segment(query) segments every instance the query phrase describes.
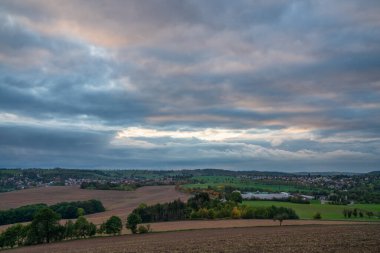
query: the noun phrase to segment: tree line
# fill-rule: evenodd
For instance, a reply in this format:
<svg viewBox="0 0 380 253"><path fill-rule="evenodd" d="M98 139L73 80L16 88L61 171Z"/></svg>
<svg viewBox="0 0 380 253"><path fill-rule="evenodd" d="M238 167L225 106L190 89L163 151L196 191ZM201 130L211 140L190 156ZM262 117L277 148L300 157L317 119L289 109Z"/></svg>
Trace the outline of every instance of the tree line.
<svg viewBox="0 0 380 253"><path fill-rule="evenodd" d="M81 189L101 190L113 190L128 191L132 191L138 188L139 186L136 184L115 183L111 182L99 182L94 181L90 182L82 182L80 186Z"/></svg>
<svg viewBox="0 0 380 253"><path fill-rule="evenodd" d="M64 202L58 203L50 206L50 210L51 209L60 215L63 219L69 219L76 218L82 214L91 214L106 211L101 201L92 199L86 201ZM32 221L35 214L39 211L49 206L45 204L32 204L34 205L29 205L11 209L7 210L0 211L0 225L11 224L21 222L25 222Z"/></svg>
<svg viewBox="0 0 380 253"><path fill-rule="evenodd" d="M120 235L123 227L122 220L116 216L112 216L98 227L94 223L90 222L82 215L77 218L75 222L68 220L63 226L60 223L61 216L56 212L50 208L44 207L35 214L31 223L26 225L20 224L16 224L9 227L0 234L0 249L7 248L12 248L16 246L23 246L48 243L71 239L75 239L91 237L95 236L97 234ZM131 216L125 225L129 229L131 229L132 233L146 233L151 231L150 226L138 225L142 221L138 218Z"/></svg>
<svg viewBox="0 0 380 253"><path fill-rule="evenodd" d="M375 216L375 213L371 211L360 210L360 209L355 208L353 209L344 209L342 212L344 217L347 218L352 218L350 217L356 218L361 217L359 218L364 218L364 216L368 216L369 220L370 219L374 216Z"/></svg>
<svg viewBox="0 0 380 253"><path fill-rule="evenodd" d="M133 210L132 214L138 216L142 223L164 221L170 221L192 219L204 219L227 218L232 218L237 219L241 218L246 219L273 219L280 214L287 219L297 219L299 218L293 209L289 208L272 206L268 207L255 207L238 204L241 203L241 196L239 192L232 193L229 200L213 199L205 192L201 192L190 198L187 203L183 202L179 199L174 201L162 204L157 204L150 206L143 204Z"/></svg>

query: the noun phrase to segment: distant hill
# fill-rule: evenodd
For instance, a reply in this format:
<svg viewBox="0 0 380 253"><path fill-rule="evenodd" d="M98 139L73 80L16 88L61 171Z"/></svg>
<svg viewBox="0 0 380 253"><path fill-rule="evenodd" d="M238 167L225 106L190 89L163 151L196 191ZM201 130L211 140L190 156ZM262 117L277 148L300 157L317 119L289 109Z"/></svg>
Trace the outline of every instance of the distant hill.
<svg viewBox="0 0 380 253"><path fill-rule="evenodd" d="M247 175L252 176L269 175L274 176L287 175L291 175L291 173L280 172L262 171L254 171L256 170L250 171L234 171L230 170L216 169L208 168L206 169L185 170L185 171L190 173L195 176L232 176Z"/></svg>
<svg viewBox="0 0 380 253"><path fill-rule="evenodd" d="M296 172L291 174L306 176L304 175L308 175L317 176L315 175L328 176L345 175L349 176L356 175L360 175L365 174L367 173L363 173L345 172L337 172L331 171L333 172Z"/></svg>
<svg viewBox="0 0 380 253"><path fill-rule="evenodd" d="M22 174L32 176L33 174L50 178L58 177L69 178L77 178L106 179L135 176L136 177L155 177L166 176L181 175L204 176L237 176L241 175L252 176L282 176L297 175L301 176L310 175L314 176L317 175L326 176L345 175L349 176L356 175L363 175L367 174L374 175L380 175L380 171L374 171L367 173L343 172L294 172L262 171L253 170L249 171L245 170L229 170L209 168L201 169L167 170L147 170L125 169L118 170L108 169L101 170L93 169L66 169L60 168L44 169L36 168L24 169L14 168L10 169L0 168L0 179L1 176Z"/></svg>

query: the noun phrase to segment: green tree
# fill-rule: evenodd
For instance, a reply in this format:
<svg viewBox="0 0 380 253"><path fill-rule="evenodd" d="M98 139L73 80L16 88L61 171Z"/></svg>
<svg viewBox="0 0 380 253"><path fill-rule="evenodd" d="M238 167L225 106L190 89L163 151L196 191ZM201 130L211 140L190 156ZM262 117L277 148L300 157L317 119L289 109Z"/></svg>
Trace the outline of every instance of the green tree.
<svg viewBox="0 0 380 253"><path fill-rule="evenodd" d="M208 193L204 192L199 192L201 193L194 194L196 195L190 198L189 199L187 203L191 208L197 210L201 208L207 208L210 201L210 198Z"/></svg>
<svg viewBox="0 0 380 253"><path fill-rule="evenodd" d="M114 234L112 235L120 234L122 229L122 222L120 218L116 216L112 216L106 221L105 226L105 232L108 234Z"/></svg>
<svg viewBox="0 0 380 253"><path fill-rule="evenodd" d="M90 222L88 227L87 234L87 235L91 237L95 235L96 235L97 229L95 224L91 222Z"/></svg>
<svg viewBox="0 0 380 253"><path fill-rule="evenodd" d="M4 233L0 233L0 249L4 248L5 246L5 242Z"/></svg>
<svg viewBox="0 0 380 253"><path fill-rule="evenodd" d="M276 214L273 219L276 220L278 220L280 222L280 226L282 226L282 222L287 219L288 219L288 214L286 213L278 213L280 214Z"/></svg>
<svg viewBox="0 0 380 253"><path fill-rule="evenodd" d="M86 218L82 216L80 216L76 221L74 225L74 228L76 237L80 238L81 237L85 238L88 234L88 232L90 224Z"/></svg>
<svg viewBox="0 0 380 253"><path fill-rule="evenodd" d="M56 237L60 227L59 221L61 216L49 208L44 208L39 211L35 216L31 224L29 233L28 234L28 241L31 243L50 243L52 239Z"/></svg>
<svg viewBox="0 0 380 253"><path fill-rule="evenodd" d="M230 195L228 199L228 200L232 201L236 203L242 203L243 198L242 197L241 193L238 191L233 191Z"/></svg>
<svg viewBox="0 0 380 253"><path fill-rule="evenodd" d="M65 227L65 238L69 238L72 239L75 235L75 228L74 223L70 220L66 222Z"/></svg>
<svg viewBox="0 0 380 253"><path fill-rule="evenodd" d="M77 211L77 217L84 216L85 214L85 210L82 208L78 208Z"/></svg>
<svg viewBox="0 0 380 253"><path fill-rule="evenodd" d="M3 233L3 244L5 247L9 247L13 248L16 245L21 245L23 241L25 238L25 236L23 232L23 225L19 224L17 224L7 228Z"/></svg>
<svg viewBox="0 0 380 253"><path fill-rule="evenodd" d="M102 234L106 233L106 224L104 221L100 226L97 231L98 234Z"/></svg>
<svg viewBox="0 0 380 253"><path fill-rule="evenodd" d="M127 229L130 229L133 234L137 233L137 225L142 222L141 217L138 215L134 213L132 213L128 216L127 220L127 224L126 225Z"/></svg>

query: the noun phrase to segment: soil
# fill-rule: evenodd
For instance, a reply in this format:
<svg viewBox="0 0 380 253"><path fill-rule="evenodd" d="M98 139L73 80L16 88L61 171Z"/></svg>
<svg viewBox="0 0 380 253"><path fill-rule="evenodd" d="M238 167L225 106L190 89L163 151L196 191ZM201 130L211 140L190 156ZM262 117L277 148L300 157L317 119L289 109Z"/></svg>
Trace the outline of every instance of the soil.
<svg viewBox="0 0 380 253"><path fill-rule="evenodd" d="M357 253L364 252L380 252L380 224L367 225L369 224L352 225L314 225L236 228L226 228L168 232L154 233L139 235L127 235L112 237L105 237L82 240L78 240L19 248L7 251L13 253L21 252L38 253L46 253L50 252L61 253L115 253L138 252L256 252L283 252L287 253L294 252L305 252L309 253L320 252L353 252Z"/></svg>
<svg viewBox="0 0 380 253"><path fill-rule="evenodd" d="M164 222L152 223L150 224L153 231L164 231L187 230L195 229L218 228L225 228L244 227L248 227L275 226L279 226L279 222L277 221L261 219L242 219L234 220L230 219L228 220L192 220L182 221ZM282 222L282 226L295 225L332 225L355 224L370 224L370 222L366 222L340 221L335 221L313 220L286 220ZM380 225L380 221L378 224Z"/></svg>

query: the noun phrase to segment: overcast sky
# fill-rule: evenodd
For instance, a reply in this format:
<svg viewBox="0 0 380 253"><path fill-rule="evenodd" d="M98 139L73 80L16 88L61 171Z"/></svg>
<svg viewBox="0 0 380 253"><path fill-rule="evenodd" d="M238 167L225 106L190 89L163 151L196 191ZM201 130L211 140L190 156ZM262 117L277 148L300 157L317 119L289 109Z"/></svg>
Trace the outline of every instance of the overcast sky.
<svg viewBox="0 0 380 253"><path fill-rule="evenodd" d="M380 169L380 1L354 0L289 1L173 0L148 0L144 1L104 0L83 1L1 0L0 5L0 167L40 167L154 169L212 168L243 170L312 171L345 171L362 172Z"/></svg>

